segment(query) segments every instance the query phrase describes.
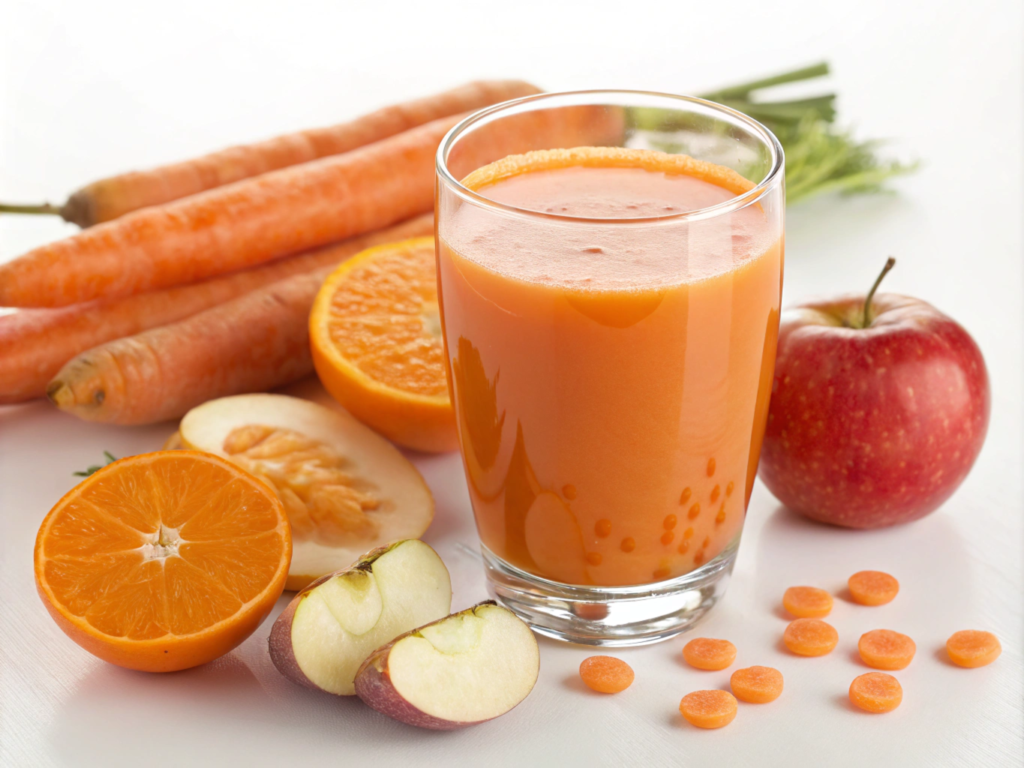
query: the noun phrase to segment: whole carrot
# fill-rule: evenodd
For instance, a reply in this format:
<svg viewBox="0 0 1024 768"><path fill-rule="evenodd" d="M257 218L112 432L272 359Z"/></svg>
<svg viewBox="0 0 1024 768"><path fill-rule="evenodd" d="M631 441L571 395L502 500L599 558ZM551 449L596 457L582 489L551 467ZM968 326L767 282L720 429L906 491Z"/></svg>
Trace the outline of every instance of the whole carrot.
<svg viewBox="0 0 1024 768"><path fill-rule="evenodd" d="M111 298L201 280L381 228L432 209L434 189L434 154L443 136L462 116L443 118L352 152L265 174L158 207L145 209L36 249L0 267L0 306L55 307L101 298ZM590 143L621 127L621 118L596 107L578 107L555 113L527 113L493 131L480 131L480 141L470 142L458 159L458 166L472 169L505 156L540 146L564 147Z"/></svg>
<svg viewBox="0 0 1024 768"><path fill-rule="evenodd" d="M37 249L0 266L0 306L61 306L101 298L111 298L192 282L260 264L276 258L378 229L431 210L433 202L433 154L442 137L459 118L450 116L355 151L259 176L155 208L148 208Z"/></svg>
<svg viewBox="0 0 1024 768"><path fill-rule="evenodd" d="M233 394L265 391L295 381L313 371L308 335L308 318L315 296L332 267L326 267L316 271L297 275L207 310L178 322L103 344L70 360L50 383L46 394L60 409L86 420L126 425L154 423L178 417L207 400Z"/></svg>
<svg viewBox="0 0 1024 768"><path fill-rule="evenodd" d="M346 123L284 135L256 143L232 147L197 158L148 170L125 173L94 182L75 192L63 206L42 206L0 205L0 212L58 214L67 221L86 227L114 219L141 208L158 205L271 171L350 151L440 118L470 111L518 97L538 93L539 89L521 80L474 82L428 97L386 107Z"/></svg>
<svg viewBox="0 0 1024 768"><path fill-rule="evenodd" d="M287 277L332 265L372 245L430 233L433 227L433 216L424 215L392 227L248 270L195 284L106 301L99 301L57 309L31 309L0 317L0 404L13 403L45 395L47 384L66 362L76 355L110 340L133 335L149 329L172 323Z"/></svg>

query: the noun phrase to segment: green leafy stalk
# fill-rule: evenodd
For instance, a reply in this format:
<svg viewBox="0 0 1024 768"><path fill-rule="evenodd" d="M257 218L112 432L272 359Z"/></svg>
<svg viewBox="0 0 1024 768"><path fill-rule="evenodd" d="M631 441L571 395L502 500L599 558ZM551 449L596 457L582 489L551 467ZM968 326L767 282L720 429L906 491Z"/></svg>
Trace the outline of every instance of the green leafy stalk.
<svg viewBox="0 0 1024 768"><path fill-rule="evenodd" d="M106 461L104 465L94 465L90 466L84 471L77 471L73 473L73 476L80 477L87 477L93 474L105 466L118 460L108 451L103 451Z"/></svg>
<svg viewBox="0 0 1024 768"><path fill-rule="evenodd" d="M702 98L715 101L727 99L747 98L751 92L779 85L806 80L828 75L830 70L827 62L819 62L819 63L798 69L749 82L744 84L732 86L707 93Z"/></svg>
<svg viewBox="0 0 1024 768"><path fill-rule="evenodd" d="M786 155L787 203L793 203L828 192L857 193L872 193L884 190L884 183L893 177L911 172L918 167L918 163L906 164L879 157L877 150L881 142L856 140L850 131L835 128L835 93L794 100L764 100L755 96L757 92L780 85L809 80L830 74L828 63L822 62L811 66L706 93L702 97L741 111L766 125L780 140Z"/></svg>

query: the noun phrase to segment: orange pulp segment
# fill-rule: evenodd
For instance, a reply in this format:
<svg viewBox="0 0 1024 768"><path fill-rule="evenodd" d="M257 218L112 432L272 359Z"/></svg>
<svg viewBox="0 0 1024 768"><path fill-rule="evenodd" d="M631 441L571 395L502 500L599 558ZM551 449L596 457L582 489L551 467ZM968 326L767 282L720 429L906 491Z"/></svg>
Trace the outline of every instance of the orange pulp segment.
<svg viewBox="0 0 1024 768"><path fill-rule="evenodd" d="M163 672L195 667L223 655L246 639L270 612L285 585L291 554L291 535L284 509L271 487L224 459L196 451L174 450L141 455L119 460L97 471L65 495L44 519L35 544L35 572L38 591L55 622L79 645L105 661L137 670Z"/></svg>
<svg viewBox="0 0 1024 768"><path fill-rule="evenodd" d="M446 379L435 266L434 238L422 237L370 248L342 264L328 277L317 296L310 316L310 335L313 360L320 379L330 394L357 418L395 442L420 451L448 451L457 448L456 428Z"/></svg>

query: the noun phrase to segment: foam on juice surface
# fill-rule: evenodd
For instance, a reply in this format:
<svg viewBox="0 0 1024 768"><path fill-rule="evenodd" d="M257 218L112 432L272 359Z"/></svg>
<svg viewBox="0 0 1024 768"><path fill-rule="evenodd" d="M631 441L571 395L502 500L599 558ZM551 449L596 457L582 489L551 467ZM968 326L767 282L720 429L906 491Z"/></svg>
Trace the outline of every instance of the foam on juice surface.
<svg viewBox="0 0 1024 768"><path fill-rule="evenodd" d="M691 176L627 167L572 167L533 171L505 178L478 191L484 197L523 210L574 218L562 223L548 219L542 226L531 216L504 215L463 205L441 235L457 253L483 267L510 278L569 289L610 290L658 288L701 280L733 269L763 254L775 239L762 210L754 204L728 214L690 222L667 218L656 224L628 220L672 216L718 205L736 197L730 190Z"/></svg>

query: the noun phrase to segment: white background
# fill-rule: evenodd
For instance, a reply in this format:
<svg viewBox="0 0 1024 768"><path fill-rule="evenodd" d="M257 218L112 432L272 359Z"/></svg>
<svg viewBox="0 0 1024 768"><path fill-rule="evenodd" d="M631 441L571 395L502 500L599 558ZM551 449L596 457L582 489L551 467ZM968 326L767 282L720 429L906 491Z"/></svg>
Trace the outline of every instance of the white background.
<svg viewBox="0 0 1024 768"><path fill-rule="evenodd" d="M743 705L734 723L720 732L700 732L681 721L676 705L687 691L726 685L728 673L702 673L683 667L679 640L620 653L637 671L633 688L613 698L585 692L574 673L587 650L543 641L541 678L532 696L509 716L462 733L438 734L399 726L358 704L298 688L277 675L266 654L267 624L232 654L203 668L163 677L130 672L101 663L62 636L33 592L31 550L38 523L73 482L71 472L99 459L104 448L120 455L157 448L172 426L126 429L87 426L39 404L0 410L0 766L89 765L452 765L1019 766L1022 756L1022 223L1022 15L1019 1L912 4L873 0L852 3L674 2L289 2L4 0L0 14L0 200L58 200L87 181L121 170L184 158L228 144L346 119L378 106L482 77L522 77L551 90L613 86L689 93L828 58L834 66L841 116L863 135L897 139L892 151L923 160L921 172L894 185L898 195L816 201L790 209L787 237L786 300L867 288L886 254L900 258L885 287L926 298L961 321L975 335L988 361L994 397L990 437L971 476L941 511L911 526L865 533L815 526L787 513L761 486L755 491L731 591L699 633L735 641L740 665L773 664L786 674L786 692L771 706ZM832 618L842 640L828 658L796 659L779 650L783 588L806 582L839 591L849 574L864 567L891 571L904 586L896 603L872 610L838 600ZM454 573L457 609L484 597L479 564L458 545L476 543L457 456L415 458L437 496L439 515L428 536ZM873 717L851 710L845 695L851 678L865 671L854 654L857 636L879 626L905 631L918 642L918 658L900 676L905 703L894 714ZM947 636L960 628L985 628L1001 636L1005 652L996 664L980 670L953 669L940 651ZM0 220L0 259L75 230L53 220L10 217Z"/></svg>

